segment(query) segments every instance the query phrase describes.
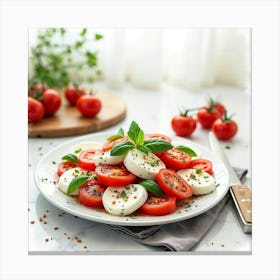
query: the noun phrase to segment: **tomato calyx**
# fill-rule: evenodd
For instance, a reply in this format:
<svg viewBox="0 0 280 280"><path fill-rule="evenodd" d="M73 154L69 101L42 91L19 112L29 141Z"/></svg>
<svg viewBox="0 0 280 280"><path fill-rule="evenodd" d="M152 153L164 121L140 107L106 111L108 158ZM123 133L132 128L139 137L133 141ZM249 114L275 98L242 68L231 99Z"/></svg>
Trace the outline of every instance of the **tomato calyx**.
<svg viewBox="0 0 280 280"><path fill-rule="evenodd" d="M232 121L232 117L236 114L231 114L230 116L226 115L228 114L227 110L225 110L225 114L224 115L221 119L222 121L226 123L230 123Z"/></svg>
<svg viewBox="0 0 280 280"><path fill-rule="evenodd" d="M178 109L181 116L186 117L191 117L189 114L189 112L196 111L201 109L205 107L197 107L199 108L184 109L183 110L183 111L179 109Z"/></svg>
<svg viewBox="0 0 280 280"><path fill-rule="evenodd" d="M80 85L80 83L75 82L74 81L73 86L76 90L78 95L81 96L84 94L82 89Z"/></svg>

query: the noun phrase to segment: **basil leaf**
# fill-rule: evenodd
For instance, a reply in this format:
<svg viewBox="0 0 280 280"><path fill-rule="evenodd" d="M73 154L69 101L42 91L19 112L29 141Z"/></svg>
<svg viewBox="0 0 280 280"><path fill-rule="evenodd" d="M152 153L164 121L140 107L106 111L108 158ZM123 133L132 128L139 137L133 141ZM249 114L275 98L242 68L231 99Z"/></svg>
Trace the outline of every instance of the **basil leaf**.
<svg viewBox="0 0 280 280"><path fill-rule="evenodd" d="M120 128L117 133L117 135L124 136L124 130L121 128Z"/></svg>
<svg viewBox="0 0 280 280"><path fill-rule="evenodd" d="M156 195L157 196L162 196L163 194L162 190L160 188L156 182L152 180L146 180L140 183L140 185L141 185L148 191Z"/></svg>
<svg viewBox="0 0 280 280"><path fill-rule="evenodd" d="M144 146L150 149L152 153L153 152L161 152L167 150L174 148L173 147L170 143L161 139L150 139L144 142Z"/></svg>
<svg viewBox="0 0 280 280"><path fill-rule="evenodd" d="M188 155L192 157L196 157L197 155L191 148L181 145L177 146L174 148L182 151L188 154Z"/></svg>
<svg viewBox="0 0 280 280"><path fill-rule="evenodd" d="M141 130L141 129L135 121L132 121L131 125L130 126L127 135L128 133L129 138L137 144L138 142L138 136Z"/></svg>
<svg viewBox="0 0 280 280"><path fill-rule="evenodd" d="M65 160L70 162L77 163L78 163L78 159L76 155L72 154L68 154L64 156L63 155L62 160Z"/></svg>
<svg viewBox="0 0 280 280"><path fill-rule="evenodd" d="M79 176L75 178L70 182L67 192L67 194L70 194L74 192L83 184L89 179L89 176Z"/></svg>
<svg viewBox="0 0 280 280"><path fill-rule="evenodd" d="M115 144L110 153L111 156L117 156L126 154L127 152L135 147L130 141L126 141L124 142L120 142Z"/></svg>
<svg viewBox="0 0 280 280"><path fill-rule="evenodd" d="M151 151L151 150L143 145L137 145L137 149L146 154L147 156Z"/></svg>
<svg viewBox="0 0 280 280"><path fill-rule="evenodd" d="M110 141L112 141L116 139L123 138L123 136L121 135L113 135L109 137L105 140Z"/></svg>
<svg viewBox="0 0 280 280"><path fill-rule="evenodd" d="M137 137L136 142L137 145L143 145L144 141L144 131L142 130L141 129Z"/></svg>

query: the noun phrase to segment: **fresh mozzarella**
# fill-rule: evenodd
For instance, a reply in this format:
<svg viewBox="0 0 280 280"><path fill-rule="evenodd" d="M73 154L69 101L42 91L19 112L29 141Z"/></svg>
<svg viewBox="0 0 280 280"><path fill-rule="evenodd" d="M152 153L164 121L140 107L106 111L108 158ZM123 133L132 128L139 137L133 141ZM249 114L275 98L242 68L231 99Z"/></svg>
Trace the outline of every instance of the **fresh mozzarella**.
<svg viewBox="0 0 280 280"><path fill-rule="evenodd" d="M132 173L137 176L143 179L150 179L155 180L157 174L160 170L165 168L165 164L155 155L153 153L149 153L149 156L137 149L132 149L134 150L129 151L125 157L124 160L124 164L127 169Z"/></svg>
<svg viewBox="0 0 280 280"><path fill-rule="evenodd" d="M191 187L194 195L201 195L209 193L214 191L216 187L216 183L214 178L212 176L205 172L201 170L191 169L182 169L177 172Z"/></svg>
<svg viewBox="0 0 280 280"><path fill-rule="evenodd" d="M102 145L100 143L92 142L82 142L73 147L71 151L78 156L79 155L81 151L88 150L95 150L102 149Z"/></svg>
<svg viewBox="0 0 280 280"><path fill-rule="evenodd" d="M78 176L85 175L91 176L95 176L93 172L89 171L87 171L78 167L76 167L68 170L61 175L58 182L58 188L63 192L67 194L68 188L72 180ZM78 190L76 190L76 191L70 194L71 195L75 196L78 195Z"/></svg>
<svg viewBox="0 0 280 280"><path fill-rule="evenodd" d="M93 160L96 166L97 166L101 164L115 165L122 163L124 159L124 155L118 156L112 156L110 155L110 151L105 151L107 152L101 151L99 151L95 153L93 157Z"/></svg>
<svg viewBox="0 0 280 280"><path fill-rule="evenodd" d="M143 205L146 201L148 197L147 190L146 192L145 188L138 184L132 184L122 187L108 187L105 191L103 195L102 200L104 207L106 211L113 215L121 216L125 216L131 214Z"/></svg>

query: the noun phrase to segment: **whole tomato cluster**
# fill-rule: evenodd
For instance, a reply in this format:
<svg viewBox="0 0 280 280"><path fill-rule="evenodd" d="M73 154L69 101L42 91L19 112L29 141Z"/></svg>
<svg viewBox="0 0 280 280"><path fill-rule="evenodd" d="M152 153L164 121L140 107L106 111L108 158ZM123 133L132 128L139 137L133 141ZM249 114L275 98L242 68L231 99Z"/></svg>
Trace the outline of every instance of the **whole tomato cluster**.
<svg viewBox="0 0 280 280"><path fill-rule="evenodd" d="M32 123L37 122L44 117L49 117L54 116L61 106L62 102L62 99L60 95L56 90L49 88L45 84L37 83L29 88L28 95L28 122ZM66 87L65 92L64 90L65 97L69 104L75 106L82 116L87 117L93 117L97 115L100 111L102 107L102 103L99 99L92 95L86 95L86 91L84 88L76 85Z"/></svg>
<svg viewBox="0 0 280 280"><path fill-rule="evenodd" d="M232 120L232 116L227 116L227 111L224 105L220 103L215 101L211 98L208 104L201 108L189 109L185 110L185 112L180 112L180 115L177 115L172 118L171 123L172 128L177 136L188 137L195 131L198 122L203 129L210 129L214 132L218 139L223 140L229 140L233 138L236 134L238 130L238 126L236 122ZM190 111L197 111L196 118L189 115Z"/></svg>

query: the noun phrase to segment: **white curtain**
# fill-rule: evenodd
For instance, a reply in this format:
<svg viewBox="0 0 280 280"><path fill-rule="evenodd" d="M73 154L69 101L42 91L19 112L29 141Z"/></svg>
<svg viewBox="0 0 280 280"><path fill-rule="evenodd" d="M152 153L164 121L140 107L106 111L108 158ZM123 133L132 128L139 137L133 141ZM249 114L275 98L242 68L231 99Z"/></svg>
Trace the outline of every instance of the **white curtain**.
<svg viewBox="0 0 280 280"><path fill-rule="evenodd" d="M250 78L250 29L228 28L221 29L211 28L198 28L194 29L132 29L104 30L105 35L104 42L105 48L100 55L100 60L106 62L103 64L104 70L104 78L107 83L113 87L122 87L127 79L135 86L143 88L159 88L161 84L164 80L175 85L181 86L193 91L199 90L201 87L210 86L216 84L226 84L238 87L244 88L248 87Z"/></svg>
<svg viewBox="0 0 280 280"><path fill-rule="evenodd" d="M137 87L143 88L158 89L163 81L179 86L183 87L189 90L196 91L203 87L210 86L217 84L224 84L244 88L249 87L250 83L250 59L251 55L250 36L250 29L234 28L190 28L180 29L156 28L137 29L123 28L115 29L90 29L89 32L97 32L103 34L104 38L97 43L93 43L88 45L92 50L99 52L99 65L103 73L101 77L107 84L114 88L122 88L127 80ZM63 40L70 41L74 41L80 29L68 30L67 35ZM35 43L37 30L29 30L30 47ZM86 73L73 73L75 78ZM86 74L95 75L88 70Z"/></svg>

